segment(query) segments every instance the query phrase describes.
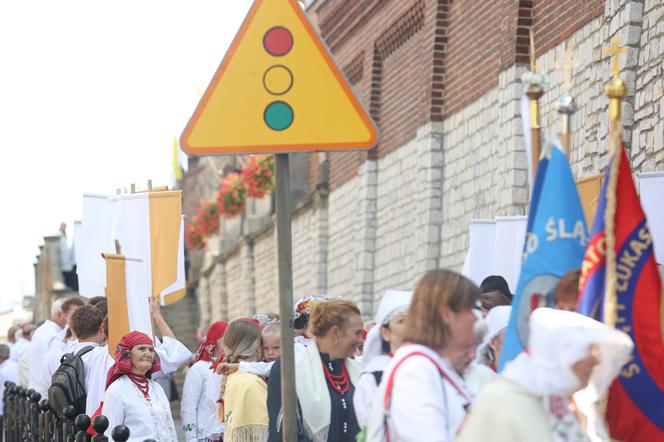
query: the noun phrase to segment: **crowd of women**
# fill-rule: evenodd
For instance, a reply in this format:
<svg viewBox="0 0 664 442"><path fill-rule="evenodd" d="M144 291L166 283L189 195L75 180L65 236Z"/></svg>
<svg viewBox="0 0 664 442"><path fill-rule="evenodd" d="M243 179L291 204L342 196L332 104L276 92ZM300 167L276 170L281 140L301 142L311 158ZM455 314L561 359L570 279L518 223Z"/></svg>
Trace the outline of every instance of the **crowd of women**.
<svg viewBox="0 0 664 442"><path fill-rule="evenodd" d="M388 291L382 296L374 320L364 325L361 312L352 301L312 295L297 302L294 308L298 440L315 442L384 441L591 441L608 440L598 403L631 353L632 343L627 334L565 309L538 308L530 315L528 347L499 374L495 372L511 311L510 294L479 287L460 274L446 270L434 270L423 275L412 292ZM186 441L280 441L282 437L279 318L275 313L212 323L187 372L181 403L181 417ZM133 332L122 337L103 383L103 401L97 410L108 417L111 427L123 423L131 429L131 442L152 439L161 442L178 440L167 397L155 378L186 363L185 352L160 319L165 342L155 342L143 333ZM72 315L71 327L80 342L100 342L103 331L100 314L83 305ZM94 364L100 365L101 351Z"/></svg>
<svg viewBox="0 0 664 442"><path fill-rule="evenodd" d="M374 321L363 325L361 310L350 301L320 296L305 297L294 306L296 332L295 353L298 441L465 441L593 441L608 440L599 406L600 399L628 357L633 345L628 335L579 314L561 309L537 308L530 317L528 351L515 358L500 375L495 372L510 314L510 294L484 290L453 271L435 270L423 275L413 292L387 291L380 301ZM187 441L281 441L282 423L278 316L260 315L212 324L186 377L181 411ZM565 291L566 278L557 292Z"/></svg>

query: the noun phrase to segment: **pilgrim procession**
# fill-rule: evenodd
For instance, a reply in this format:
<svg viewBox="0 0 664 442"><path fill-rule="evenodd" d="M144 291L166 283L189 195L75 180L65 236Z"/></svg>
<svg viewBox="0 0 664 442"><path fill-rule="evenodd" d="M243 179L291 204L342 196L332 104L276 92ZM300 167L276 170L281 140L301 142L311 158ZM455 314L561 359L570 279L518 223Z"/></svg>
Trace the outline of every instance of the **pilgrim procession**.
<svg viewBox="0 0 664 442"><path fill-rule="evenodd" d="M8 188L2 226L5 232L0 303L0 442L128 441L133 442L487 442L664 442L664 0L528 0L510 3L493 0L234 0L103 2L37 0L0 5L3 70L0 74L0 107Z"/></svg>

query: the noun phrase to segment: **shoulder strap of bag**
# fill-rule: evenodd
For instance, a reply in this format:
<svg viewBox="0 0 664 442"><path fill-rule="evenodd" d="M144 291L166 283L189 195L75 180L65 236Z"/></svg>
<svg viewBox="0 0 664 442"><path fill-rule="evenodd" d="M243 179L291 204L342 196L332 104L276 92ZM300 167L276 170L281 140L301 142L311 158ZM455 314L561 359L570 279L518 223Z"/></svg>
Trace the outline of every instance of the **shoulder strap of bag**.
<svg viewBox="0 0 664 442"><path fill-rule="evenodd" d="M424 357L434 364L442 377L449 382L452 386L466 401L471 402L470 398L462 388L457 385L457 384L433 358L425 353L420 351L415 351L405 356L399 361L395 365L391 372L386 385L384 400L385 415L384 422L385 440L389 442L388 420L389 416L389 412L391 405L391 397L394 381L394 377L398 369L404 361L414 356L419 356Z"/></svg>
<svg viewBox="0 0 664 442"><path fill-rule="evenodd" d="M76 353L76 356L80 358L84 355L91 351L95 348L92 344L91 346L88 346L80 350Z"/></svg>

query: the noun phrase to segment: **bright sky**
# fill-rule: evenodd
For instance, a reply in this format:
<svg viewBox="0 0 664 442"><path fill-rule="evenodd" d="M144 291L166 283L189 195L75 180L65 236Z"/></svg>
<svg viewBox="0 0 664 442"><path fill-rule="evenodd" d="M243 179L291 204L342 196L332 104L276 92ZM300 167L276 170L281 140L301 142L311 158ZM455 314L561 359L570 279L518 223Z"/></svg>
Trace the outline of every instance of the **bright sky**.
<svg viewBox="0 0 664 442"><path fill-rule="evenodd" d="M0 141L3 163L4 200L0 228L3 233L3 247L0 256L0 311L25 294L34 294L34 261L44 235L56 233L60 222L67 221L69 234L73 236L73 220L80 217L83 192L113 193L118 186L128 188L132 182L144 188L149 177L155 185L171 184L172 139L182 131L199 99L197 88L204 91L251 4L251 0L18 0L0 2Z"/></svg>

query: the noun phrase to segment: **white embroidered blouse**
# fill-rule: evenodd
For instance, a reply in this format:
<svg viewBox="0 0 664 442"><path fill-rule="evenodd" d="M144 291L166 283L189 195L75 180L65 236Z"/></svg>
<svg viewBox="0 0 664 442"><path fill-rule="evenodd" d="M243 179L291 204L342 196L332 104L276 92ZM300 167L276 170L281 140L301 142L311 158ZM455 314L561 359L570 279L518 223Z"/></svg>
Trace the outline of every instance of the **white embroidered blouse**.
<svg viewBox="0 0 664 442"><path fill-rule="evenodd" d="M142 442L147 439L153 439L157 442L177 442L177 435L171 413L170 404L161 386L150 378L148 398L145 398L136 385L126 376L122 376L109 386L104 396L104 404L101 412L109 419L109 434L117 425L126 425L130 431L128 442Z"/></svg>

